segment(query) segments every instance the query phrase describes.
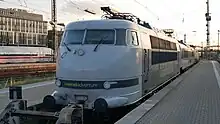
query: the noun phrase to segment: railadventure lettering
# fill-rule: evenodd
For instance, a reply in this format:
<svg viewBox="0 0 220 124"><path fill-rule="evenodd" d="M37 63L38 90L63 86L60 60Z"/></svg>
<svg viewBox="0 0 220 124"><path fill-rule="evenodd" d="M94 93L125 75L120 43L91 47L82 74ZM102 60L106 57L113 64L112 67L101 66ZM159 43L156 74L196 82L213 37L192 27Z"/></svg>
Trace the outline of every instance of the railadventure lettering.
<svg viewBox="0 0 220 124"><path fill-rule="evenodd" d="M98 84L92 84L78 83L64 83L64 86L69 87L73 87L86 88L94 88L98 87Z"/></svg>

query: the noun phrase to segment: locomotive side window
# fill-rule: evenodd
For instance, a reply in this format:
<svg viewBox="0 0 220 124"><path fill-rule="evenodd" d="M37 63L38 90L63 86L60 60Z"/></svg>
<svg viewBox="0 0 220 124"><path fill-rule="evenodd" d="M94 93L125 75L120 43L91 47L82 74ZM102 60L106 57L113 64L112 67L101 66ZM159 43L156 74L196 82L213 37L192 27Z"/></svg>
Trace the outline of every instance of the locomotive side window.
<svg viewBox="0 0 220 124"><path fill-rule="evenodd" d="M170 50L177 50L176 43L173 43L169 41L165 40L152 36L150 36L151 45L153 49L157 49Z"/></svg>
<svg viewBox="0 0 220 124"><path fill-rule="evenodd" d="M166 49L166 45L165 41L160 39L159 42L160 40L160 49Z"/></svg>
<svg viewBox="0 0 220 124"><path fill-rule="evenodd" d="M171 42L170 44L171 48L171 50L174 50L174 46L175 44Z"/></svg>
<svg viewBox="0 0 220 124"><path fill-rule="evenodd" d="M137 32L133 31L128 31L127 36L127 43L130 45L138 46L139 45Z"/></svg>
<svg viewBox="0 0 220 124"><path fill-rule="evenodd" d="M189 56L189 52L188 51L184 49L183 52L183 58L188 58Z"/></svg>
<svg viewBox="0 0 220 124"><path fill-rule="evenodd" d="M115 42L115 30L105 30L107 29L103 30L96 30L98 29L90 30L91 29L87 30L85 40L85 42L83 43L88 44L99 44L100 40L102 41L102 44L114 44Z"/></svg>
<svg viewBox="0 0 220 124"><path fill-rule="evenodd" d="M166 40L152 36L150 36L151 43L152 49L160 49L160 51L152 51L152 63L153 65L156 64L172 61L178 60L177 59L177 51L176 53L177 48L176 44L167 40ZM163 50L172 50L172 52L170 51L168 52ZM175 49L175 53L174 51Z"/></svg>
<svg viewBox="0 0 220 124"><path fill-rule="evenodd" d="M177 47L175 42L174 45L174 50L177 50Z"/></svg>
<svg viewBox="0 0 220 124"><path fill-rule="evenodd" d="M166 49L169 50L171 50L171 46L169 41L165 41L166 45Z"/></svg>
<svg viewBox="0 0 220 124"><path fill-rule="evenodd" d="M132 31L131 33L132 35L132 43L133 45L138 46L139 44L138 39L137 32Z"/></svg>
<svg viewBox="0 0 220 124"><path fill-rule="evenodd" d="M155 38L157 37L150 36L151 45L153 49L159 49L159 39Z"/></svg>
<svg viewBox="0 0 220 124"><path fill-rule="evenodd" d="M171 41L170 47L171 45L171 50L177 50L176 43L172 43Z"/></svg>

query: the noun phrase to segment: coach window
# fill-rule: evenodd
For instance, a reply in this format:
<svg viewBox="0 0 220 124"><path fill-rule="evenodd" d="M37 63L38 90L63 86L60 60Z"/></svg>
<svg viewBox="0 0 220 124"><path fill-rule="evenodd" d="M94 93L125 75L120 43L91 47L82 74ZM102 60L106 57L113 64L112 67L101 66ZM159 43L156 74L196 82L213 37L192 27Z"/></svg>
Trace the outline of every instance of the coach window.
<svg viewBox="0 0 220 124"><path fill-rule="evenodd" d="M127 43L130 45L138 46L139 45L137 32L133 31L129 31L127 35Z"/></svg>

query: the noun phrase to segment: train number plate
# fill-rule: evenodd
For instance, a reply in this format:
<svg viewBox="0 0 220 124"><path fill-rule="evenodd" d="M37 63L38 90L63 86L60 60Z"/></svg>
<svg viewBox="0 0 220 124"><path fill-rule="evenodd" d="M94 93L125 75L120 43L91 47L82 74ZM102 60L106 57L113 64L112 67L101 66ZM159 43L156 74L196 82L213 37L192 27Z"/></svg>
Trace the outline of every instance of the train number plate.
<svg viewBox="0 0 220 124"><path fill-rule="evenodd" d="M88 97L87 95L75 95L75 98L78 102L78 100L82 101L80 100L84 101L87 101Z"/></svg>

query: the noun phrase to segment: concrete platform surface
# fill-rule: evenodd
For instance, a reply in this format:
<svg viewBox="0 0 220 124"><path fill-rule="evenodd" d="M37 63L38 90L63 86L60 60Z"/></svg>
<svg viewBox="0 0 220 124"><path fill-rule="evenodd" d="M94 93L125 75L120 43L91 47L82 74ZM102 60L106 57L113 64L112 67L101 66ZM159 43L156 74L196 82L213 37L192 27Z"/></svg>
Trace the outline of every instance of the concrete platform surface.
<svg viewBox="0 0 220 124"><path fill-rule="evenodd" d="M161 91L141 105L134 110L119 121L118 120L117 124L176 124L220 124L220 75L219 77L220 71L220 63L213 61L202 61L189 70L184 74L179 77Z"/></svg>

